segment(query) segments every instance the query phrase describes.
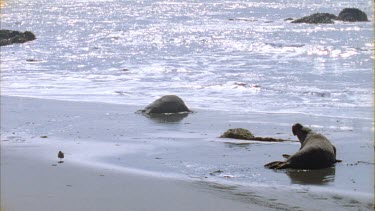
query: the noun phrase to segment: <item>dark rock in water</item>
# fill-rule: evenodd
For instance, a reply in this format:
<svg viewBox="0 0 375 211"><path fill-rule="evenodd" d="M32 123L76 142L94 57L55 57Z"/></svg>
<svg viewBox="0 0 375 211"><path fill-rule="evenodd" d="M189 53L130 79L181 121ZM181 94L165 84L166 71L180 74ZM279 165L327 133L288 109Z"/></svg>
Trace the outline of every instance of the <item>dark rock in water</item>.
<svg viewBox="0 0 375 211"><path fill-rule="evenodd" d="M337 20L337 16L333 14L327 13L316 13L309 16L306 16L296 20L295 20L290 23L301 23L318 24L332 24L335 22L332 20Z"/></svg>
<svg viewBox="0 0 375 211"><path fill-rule="evenodd" d="M362 11L356 8L344 8L339 14L338 19L343 21L356 22L364 21L368 21L367 14Z"/></svg>
<svg viewBox="0 0 375 211"><path fill-rule="evenodd" d="M10 30L6 30L2 29L1 31L0 29L0 46L9 45L15 43L22 43L36 39L35 35L32 32L28 31L22 32Z"/></svg>
<svg viewBox="0 0 375 211"><path fill-rule="evenodd" d="M235 129L230 129L225 132L225 133L220 136L220 138L230 138L237 139L250 140L255 137L254 136L251 132L246 129L240 128L233 128Z"/></svg>
<svg viewBox="0 0 375 211"><path fill-rule="evenodd" d="M26 59L27 62L40 62L42 60L34 59Z"/></svg>
<svg viewBox="0 0 375 211"><path fill-rule="evenodd" d="M156 100L145 108L145 109L140 111L143 113L148 114L156 114L175 113L186 112L190 112L190 111L181 98L175 95L166 95Z"/></svg>
<svg viewBox="0 0 375 211"><path fill-rule="evenodd" d="M362 11L356 8L345 8L340 12L338 16L328 13L316 13L309 16L306 16L296 20L295 20L290 23L300 23L319 24L333 24L335 19L336 20L347 21L351 22L368 21L367 14Z"/></svg>
<svg viewBox="0 0 375 211"><path fill-rule="evenodd" d="M216 170L216 171L210 173L211 176L215 176L224 172L225 171L220 170Z"/></svg>

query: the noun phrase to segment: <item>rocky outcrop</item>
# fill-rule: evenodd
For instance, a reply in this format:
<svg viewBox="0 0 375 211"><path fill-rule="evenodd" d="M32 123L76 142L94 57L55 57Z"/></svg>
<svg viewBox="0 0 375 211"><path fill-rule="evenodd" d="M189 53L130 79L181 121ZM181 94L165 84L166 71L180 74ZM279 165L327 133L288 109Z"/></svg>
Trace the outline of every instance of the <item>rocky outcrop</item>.
<svg viewBox="0 0 375 211"><path fill-rule="evenodd" d="M36 39L35 35L32 32L28 31L22 32L10 30L6 30L2 29L0 31L0 46L9 45L15 43L22 43Z"/></svg>
<svg viewBox="0 0 375 211"><path fill-rule="evenodd" d="M328 13L317 13L297 19L291 22L292 23L299 23L318 24L333 24L335 20L352 22L367 21L368 21L367 14L362 11L356 8L345 8L340 12L338 16Z"/></svg>
<svg viewBox="0 0 375 211"><path fill-rule="evenodd" d="M332 20L336 20L337 18L337 16L329 13L316 13L309 16L306 16L302 18L293 21L290 23L301 23L318 24L331 24L335 22Z"/></svg>
<svg viewBox="0 0 375 211"><path fill-rule="evenodd" d="M181 98L175 95L166 95L156 100L140 111L145 114L169 114L185 112L190 112L190 111Z"/></svg>
<svg viewBox="0 0 375 211"><path fill-rule="evenodd" d="M338 18L338 19L342 21L355 22L368 21L367 14L362 11L356 8L346 8L340 12Z"/></svg>

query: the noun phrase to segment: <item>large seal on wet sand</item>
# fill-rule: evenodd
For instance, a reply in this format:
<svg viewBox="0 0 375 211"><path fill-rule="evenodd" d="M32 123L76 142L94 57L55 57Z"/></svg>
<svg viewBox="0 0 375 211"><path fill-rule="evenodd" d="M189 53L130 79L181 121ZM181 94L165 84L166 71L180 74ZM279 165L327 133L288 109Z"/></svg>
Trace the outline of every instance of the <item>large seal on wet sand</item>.
<svg viewBox="0 0 375 211"><path fill-rule="evenodd" d="M166 95L156 100L149 105L143 110L140 111L146 114L158 114L187 112L191 112L190 111L181 98L175 95Z"/></svg>
<svg viewBox="0 0 375 211"><path fill-rule="evenodd" d="M292 126L293 134L297 136L301 144L301 149L291 156L287 155L283 155L288 159L285 161L275 161L267 164L264 166L273 169L283 169L287 168L302 169L318 169L327 168L333 166L336 162L340 162L336 158L336 149L326 137L321 134L317 133L313 131L309 128L305 127L298 123Z"/></svg>

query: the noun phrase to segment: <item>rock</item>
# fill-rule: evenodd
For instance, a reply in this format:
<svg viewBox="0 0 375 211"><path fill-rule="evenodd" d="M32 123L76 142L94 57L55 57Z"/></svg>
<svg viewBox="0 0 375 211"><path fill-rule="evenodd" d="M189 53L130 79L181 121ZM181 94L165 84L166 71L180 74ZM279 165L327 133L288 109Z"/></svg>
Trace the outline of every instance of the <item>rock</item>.
<svg viewBox="0 0 375 211"><path fill-rule="evenodd" d="M6 30L2 29L0 31L0 46L9 45L15 43L22 43L36 39L35 35L32 32L28 31L22 32L10 30Z"/></svg>
<svg viewBox="0 0 375 211"><path fill-rule="evenodd" d="M216 171L210 173L210 175L215 176L224 172L225 171L220 170L216 170Z"/></svg>
<svg viewBox="0 0 375 211"><path fill-rule="evenodd" d="M290 140L278 139L270 137L258 137L254 136L251 132L246 129L240 128L233 128L235 129L230 129L220 136L220 138L228 138L246 140L258 141L267 142L279 142L292 141ZM245 143L240 143L243 144Z"/></svg>
<svg viewBox="0 0 375 211"><path fill-rule="evenodd" d="M291 22L292 23L300 23L319 24L333 24L335 19L336 20L347 21L351 22L368 21L367 14L362 11L356 8L345 8L340 12L338 16L328 13L317 13L297 19Z"/></svg>
<svg viewBox="0 0 375 211"><path fill-rule="evenodd" d="M26 59L27 62L40 62L42 60L34 59Z"/></svg>
<svg viewBox="0 0 375 211"><path fill-rule="evenodd" d="M337 16L333 14L327 13L316 13L309 16L306 16L299 19L297 19L291 22L292 23L301 23L318 24L332 24L335 22L332 20L337 20Z"/></svg>
<svg viewBox="0 0 375 211"><path fill-rule="evenodd" d="M229 138L238 139L251 140L255 137L254 136L251 132L246 129L240 128L233 128L235 129L230 129L225 132L225 133L220 136L220 138Z"/></svg>
<svg viewBox="0 0 375 211"><path fill-rule="evenodd" d="M367 14L362 11L356 8L345 8L339 13L338 18L339 20L344 21L353 22L368 21Z"/></svg>
<svg viewBox="0 0 375 211"><path fill-rule="evenodd" d="M163 114L170 113L168 114L175 113L186 112L190 112L190 111L181 98L175 95L166 95L156 100L150 104L143 110L141 110L142 113L149 114Z"/></svg>

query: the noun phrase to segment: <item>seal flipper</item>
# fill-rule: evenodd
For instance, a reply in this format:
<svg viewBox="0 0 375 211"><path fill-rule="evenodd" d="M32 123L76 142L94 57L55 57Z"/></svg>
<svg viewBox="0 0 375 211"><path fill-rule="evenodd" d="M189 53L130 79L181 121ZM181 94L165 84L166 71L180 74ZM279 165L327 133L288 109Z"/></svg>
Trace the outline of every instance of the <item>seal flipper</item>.
<svg viewBox="0 0 375 211"><path fill-rule="evenodd" d="M281 156L287 159L290 159L288 158L292 156L288 154L284 154Z"/></svg>
<svg viewBox="0 0 375 211"><path fill-rule="evenodd" d="M276 165L281 161L274 161L269 163L268 163L263 166L268 168L272 167L270 166Z"/></svg>
<svg viewBox="0 0 375 211"><path fill-rule="evenodd" d="M284 163L280 163L275 169L283 169L290 168L290 164L286 162L282 162Z"/></svg>
<svg viewBox="0 0 375 211"><path fill-rule="evenodd" d="M271 162L265 165L265 167L269 168L270 169L285 169L290 167L290 164L285 161L273 161L275 162Z"/></svg>

